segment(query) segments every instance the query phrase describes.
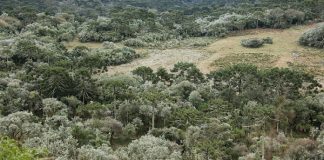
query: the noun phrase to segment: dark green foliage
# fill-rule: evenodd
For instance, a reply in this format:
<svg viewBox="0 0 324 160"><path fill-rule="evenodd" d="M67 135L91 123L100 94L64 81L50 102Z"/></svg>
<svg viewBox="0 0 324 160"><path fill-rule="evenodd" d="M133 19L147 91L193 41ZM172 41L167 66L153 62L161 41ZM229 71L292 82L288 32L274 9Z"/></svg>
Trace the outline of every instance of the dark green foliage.
<svg viewBox="0 0 324 160"><path fill-rule="evenodd" d="M172 75L168 73L166 69L164 68L158 68L158 70L156 72L156 79L157 77L158 81L167 82L171 82Z"/></svg>
<svg viewBox="0 0 324 160"><path fill-rule="evenodd" d="M169 128L155 129L150 130L150 132L149 133L157 137L162 137L168 140L173 141L178 143L184 140L184 135L182 131L183 130L178 129L174 127Z"/></svg>
<svg viewBox="0 0 324 160"><path fill-rule="evenodd" d="M75 85L74 80L70 76L66 69L59 67L44 67L46 68L42 68L39 74L41 79L39 82L39 88L42 94L43 94L47 97L57 97L57 98L66 96L73 95L75 87Z"/></svg>
<svg viewBox="0 0 324 160"><path fill-rule="evenodd" d="M175 78L184 78L186 80L190 81L194 83L201 83L205 81L205 77L204 76L198 68L192 63L182 62L179 62L173 66L175 67L170 71L172 72L176 75Z"/></svg>
<svg viewBox="0 0 324 160"><path fill-rule="evenodd" d="M262 39L265 44L273 44L273 39L271 37L267 37Z"/></svg>
<svg viewBox="0 0 324 160"><path fill-rule="evenodd" d="M16 48L17 48L14 55L12 57L13 61L17 64L21 64L20 65L24 64L27 60L28 59L33 59L31 60L36 61L41 58L42 58L41 51L36 45L35 42L33 42L29 40L23 40L18 42Z"/></svg>
<svg viewBox="0 0 324 160"><path fill-rule="evenodd" d="M263 46L264 42L265 41L255 38L251 39L247 39L241 40L241 45L248 48L258 48L262 46Z"/></svg>
<svg viewBox="0 0 324 160"><path fill-rule="evenodd" d="M201 124L205 121L205 117L201 115L204 115L193 107L181 107L183 108L178 108L173 111L171 116L170 125L178 128L184 129L190 126L193 126Z"/></svg>
<svg viewBox="0 0 324 160"><path fill-rule="evenodd" d="M314 78L314 77L308 74L290 70L291 69L283 69L275 68L267 70L258 70L255 66L244 64L240 64L230 67L226 68L222 70L210 73L208 77L214 82L214 86L216 89L223 90L223 95L228 98L229 101L234 101L236 96L237 95L242 96L240 95L247 96L251 99L263 102L266 101L264 98L268 97L267 101L282 96L293 99L296 99L301 96L300 89L302 89L306 92L317 92L317 87L320 87L320 85ZM308 84L307 86L303 86L303 84Z"/></svg>
<svg viewBox="0 0 324 160"><path fill-rule="evenodd" d="M139 67L132 71L133 74L136 75L140 76L144 82L149 81L151 81L155 79L155 74L154 74L152 69L148 67L142 66L143 67Z"/></svg>
<svg viewBox="0 0 324 160"><path fill-rule="evenodd" d="M85 68L81 68L83 69L78 70L74 78L74 80L76 84L76 96L84 103L86 103L90 101L95 100L98 95L97 85L96 87L95 82L91 77L91 73Z"/></svg>

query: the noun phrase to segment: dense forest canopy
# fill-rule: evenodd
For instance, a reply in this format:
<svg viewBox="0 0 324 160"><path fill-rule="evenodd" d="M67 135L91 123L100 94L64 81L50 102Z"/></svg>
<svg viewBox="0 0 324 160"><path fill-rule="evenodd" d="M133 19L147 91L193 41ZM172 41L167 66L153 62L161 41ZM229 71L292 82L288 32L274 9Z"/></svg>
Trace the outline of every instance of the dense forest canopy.
<svg viewBox="0 0 324 160"><path fill-rule="evenodd" d="M141 64L128 73L122 74L109 74L112 67L123 66L149 56L152 50L157 49L161 50L179 47L183 43L191 40L196 41L188 48L193 50L207 46L208 42L198 42L198 38L215 41L236 33L251 29L266 29L281 30L300 25L315 24L324 20L324 0L127 0L0 0L0 159L11 160L55 159L60 160L195 160L251 160L266 159L287 160L324 159L324 94L322 84L315 73L293 68L261 67L248 63L228 64L205 73L196 64L189 62L177 62L171 68L161 67L155 69ZM324 47L324 24L309 29L294 41L307 49L314 48L320 52ZM270 36L262 39L242 39L241 44L245 47L256 48L277 43ZM78 43L73 47L67 47L66 43ZM88 43L90 47L85 47L82 43Z"/></svg>

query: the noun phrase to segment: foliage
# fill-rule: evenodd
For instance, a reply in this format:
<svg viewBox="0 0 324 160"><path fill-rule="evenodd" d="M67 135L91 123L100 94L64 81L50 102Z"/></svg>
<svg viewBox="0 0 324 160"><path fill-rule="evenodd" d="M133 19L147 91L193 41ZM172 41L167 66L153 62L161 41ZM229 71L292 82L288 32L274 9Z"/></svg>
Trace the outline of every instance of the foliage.
<svg viewBox="0 0 324 160"><path fill-rule="evenodd" d="M318 26L314 29L312 29L306 32L300 37L299 42L302 45L312 47L320 48L324 48L324 26L323 24Z"/></svg>
<svg viewBox="0 0 324 160"><path fill-rule="evenodd" d="M136 55L136 51L132 49L127 47L122 47L124 48L108 49L97 49L92 51L92 56L96 56L100 57L101 64L100 61L99 63L101 66L105 66L118 65L130 62L140 56L137 54ZM98 65L98 61L96 62Z"/></svg>
<svg viewBox="0 0 324 160"><path fill-rule="evenodd" d="M248 48L258 48L262 46L263 46L264 42L265 41L258 39L254 38L252 39L247 39L241 40L241 45Z"/></svg>
<svg viewBox="0 0 324 160"><path fill-rule="evenodd" d="M215 64L219 68L206 75L193 63L179 62L170 68L152 68L145 66L134 68L130 74L112 74L109 69L115 66L128 63L140 57L137 51L150 48L187 47L205 47L213 41L239 31L256 28L274 28L281 29L296 25L321 21L324 4L322 0L293 1L265 0L252 1L222 0L218 1L208 0L136 0L128 1L106 0L45 0L22 0L16 1L0 0L0 97L0 159L65 159L78 160L99 159L108 160L167 159L171 160L262 159L323 159L324 99L320 82L312 74L285 68L271 68L271 64L266 62L274 62L277 57L258 53L231 54L218 60ZM300 44L314 47L323 48L321 26L304 34L300 39ZM271 37L243 41L249 46L256 47L261 45L274 43ZM78 42L94 42L72 48ZM92 48L101 44L103 48ZM138 47L136 50L125 46Z"/></svg>
<svg viewBox="0 0 324 160"><path fill-rule="evenodd" d="M41 153L36 150L30 149L25 147L21 148L18 146L17 142L8 138L2 137L0 140L0 159L6 159L11 160L18 159L29 160L33 160L39 158L42 153Z"/></svg>
<svg viewBox="0 0 324 160"><path fill-rule="evenodd" d="M181 156L180 151L177 144L168 141L163 139L147 135L142 137L137 140L133 141L129 146L122 151L125 154L131 159L137 160L144 159L181 159Z"/></svg>
<svg viewBox="0 0 324 160"><path fill-rule="evenodd" d="M0 125L1 123L0 131L1 135L4 135L9 137L18 141L23 141L29 138L32 138L38 136L41 129L41 124L35 123L33 118L34 118L32 114L27 112L16 112L4 117L0 118Z"/></svg>

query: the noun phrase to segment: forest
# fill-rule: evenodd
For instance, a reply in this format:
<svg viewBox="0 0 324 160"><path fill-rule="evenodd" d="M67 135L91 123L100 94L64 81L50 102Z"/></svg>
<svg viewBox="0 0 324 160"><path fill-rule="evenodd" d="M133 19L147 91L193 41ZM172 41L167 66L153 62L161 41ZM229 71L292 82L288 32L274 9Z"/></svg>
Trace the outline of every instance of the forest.
<svg viewBox="0 0 324 160"><path fill-rule="evenodd" d="M0 0L0 160L247 160L324 160L324 9L324 0L130 0ZM188 49L195 51L208 46L213 42L254 30L283 31L293 27L315 25L301 34L293 43L305 50L319 52L318 64L311 64L318 66L316 71L304 69L289 63L287 67L269 66L265 67L256 63L266 63L258 59L254 62L251 57L244 59L239 57L234 63L219 59L212 63L222 65L206 71L201 69L196 63L179 60L169 68L157 63L152 67L141 64L139 60L149 57L152 50L161 49L155 54L164 54L160 51L183 48L185 43L190 43ZM276 44L277 39L270 37L241 39L240 46L230 46L247 48L251 50ZM131 63L138 63L137 67L130 67L131 72L111 74L111 68L123 66ZM100 47L88 47L83 44L100 45ZM77 43L72 47L66 47L71 43ZM293 53L293 57L298 57L297 53Z"/></svg>

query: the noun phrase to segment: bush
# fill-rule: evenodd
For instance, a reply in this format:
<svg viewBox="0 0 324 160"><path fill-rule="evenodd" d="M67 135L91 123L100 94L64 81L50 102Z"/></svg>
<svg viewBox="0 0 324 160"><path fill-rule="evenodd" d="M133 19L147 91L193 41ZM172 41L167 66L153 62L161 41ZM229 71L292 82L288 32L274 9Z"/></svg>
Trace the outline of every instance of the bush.
<svg viewBox="0 0 324 160"><path fill-rule="evenodd" d="M40 153L39 153L35 150L23 147L21 148L17 142L8 138L0 138L0 159L4 159L11 160L17 159L30 160L37 159L38 156L36 156L42 154Z"/></svg>
<svg viewBox="0 0 324 160"><path fill-rule="evenodd" d="M262 39L265 44L273 44L273 39L271 37L267 37Z"/></svg>
<svg viewBox="0 0 324 160"><path fill-rule="evenodd" d="M147 43L142 41L142 40L134 38L133 39L129 39L124 41L124 45L128 46L129 47L143 47L147 46Z"/></svg>
<svg viewBox="0 0 324 160"><path fill-rule="evenodd" d="M300 45L308 46L313 47L320 48L324 48L324 24L322 24L317 27L313 29L307 31L300 37L299 42Z"/></svg>
<svg viewBox="0 0 324 160"><path fill-rule="evenodd" d="M252 39L247 39L241 40L241 45L248 48L258 48L262 46L263 46L264 42L265 41L255 38L250 38Z"/></svg>
<svg viewBox="0 0 324 160"><path fill-rule="evenodd" d="M112 49L116 48L116 46L114 42L104 41L106 42L102 42L104 43L102 44L105 49Z"/></svg>
<svg viewBox="0 0 324 160"><path fill-rule="evenodd" d="M135 50L132 49L127 47L122 47L124 48L108 49L97 49L92 52L92 55L96 55L99 56L103 63L104 63L103 66L107 66L124 64L130 62L135 59L139 57Z"/></svg>

